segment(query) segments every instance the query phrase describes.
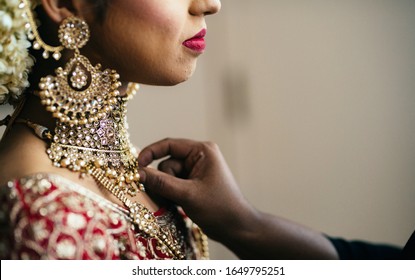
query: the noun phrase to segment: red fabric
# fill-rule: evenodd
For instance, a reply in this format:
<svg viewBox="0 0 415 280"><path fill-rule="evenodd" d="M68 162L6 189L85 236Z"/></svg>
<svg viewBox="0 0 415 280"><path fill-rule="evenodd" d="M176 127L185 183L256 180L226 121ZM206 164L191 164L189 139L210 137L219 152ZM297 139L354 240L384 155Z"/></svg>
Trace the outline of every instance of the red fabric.
<svg viewBox="0 0 415 280"><path fill-rule="evenodd" d="M75 189L83 187L71 184L67 179L37 175L37 177L16 181L3 191L1 202L3 215L6 224L7 234L2 236L0 242L3 243L2 258L11 259L169 259L169 256L156 240L132 229L132 225L128 218L128 214L120 207L99 197L86 189ZM189 259L200 258L188 219L181 216L175 208L167 209L163 208L154 213L159 223L171 239L178 241L182 252Z"/></svg>

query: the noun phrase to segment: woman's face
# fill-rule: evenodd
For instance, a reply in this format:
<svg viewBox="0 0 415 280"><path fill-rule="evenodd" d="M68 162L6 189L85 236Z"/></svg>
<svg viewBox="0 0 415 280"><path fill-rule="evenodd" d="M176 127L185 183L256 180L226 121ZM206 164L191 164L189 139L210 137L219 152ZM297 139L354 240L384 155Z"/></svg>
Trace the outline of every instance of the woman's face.
<svg viewBox="0 0 415 280"><path fill-rule="evenodd" d="M187 80L194 71L198 57L204 50L205 45L203 37L206 30L205 16L219 11L221 5L219 0L110 0L103 22L86 19L90 25L91 33L91 38L87 46L80 51L92 57L105 66L117 70L123 81L129 81L146 84L161 85L173 85Z"/></svg>

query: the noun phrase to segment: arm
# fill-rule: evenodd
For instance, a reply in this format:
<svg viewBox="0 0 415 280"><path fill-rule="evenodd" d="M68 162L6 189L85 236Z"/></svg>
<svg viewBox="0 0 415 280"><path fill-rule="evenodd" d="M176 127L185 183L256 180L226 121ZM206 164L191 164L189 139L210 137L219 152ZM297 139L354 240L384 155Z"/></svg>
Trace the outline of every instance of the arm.
<svg viewBox="0 0 415 280"><path fill-rule="evenodd" d="M146 166L154 160L170 156L159 164L159 170L143 167L140 172L141 182L145 184L149 192L157 194L167 198L182 206L187 215L201 227L209 237L222 243L235 253L238 257L248 259L334 259L339 258L333 245L323 234L279 217L260 212L247 202L241 193L238 186L217 145L206 142L197 142L189 140L182 140L166 139L149 146L140 153L139 162L141 166Z"/></svg>

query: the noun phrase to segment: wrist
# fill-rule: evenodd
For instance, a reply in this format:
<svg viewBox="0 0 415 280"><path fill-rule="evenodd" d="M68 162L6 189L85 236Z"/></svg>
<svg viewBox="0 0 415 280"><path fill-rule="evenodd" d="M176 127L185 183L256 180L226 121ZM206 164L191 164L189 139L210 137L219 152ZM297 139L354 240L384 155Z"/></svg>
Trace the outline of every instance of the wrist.
<svg viewBox="0 0 415 280"><path fill-rule="evenodd" d="M223 228L226 229L222 233L219 241L233 251L238 255L240 255L239 251L244 250L251 241L256 240L259 233L258 229L262 228L263 218L263 213L259 211L255 208L247 203L237 214L232 216L233 219L226 224Z"/></svg>

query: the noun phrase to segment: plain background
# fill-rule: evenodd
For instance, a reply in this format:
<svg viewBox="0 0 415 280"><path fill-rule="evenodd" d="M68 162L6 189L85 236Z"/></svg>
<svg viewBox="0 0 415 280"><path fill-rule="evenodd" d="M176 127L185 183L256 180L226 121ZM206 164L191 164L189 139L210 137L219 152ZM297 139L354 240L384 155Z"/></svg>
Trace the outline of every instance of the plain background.
<svg viewBox="0 0 415 280"><path fill-rule="evenodd" d="M208 19L207 52L200 58L196 73L190 81L172 88L142 86L140 92L129 106L130 133L134 143L141 147L166 137L175 137L214 141L219 144L246 197L259 209L291 219L333 236L403 245L415 228L415 16L415 0L223 0L221 13ZM211 241L211 258L216 259L233 259L233 254L217 243ZM3 117L11 108L1 107L0 112Z"/></svg>

